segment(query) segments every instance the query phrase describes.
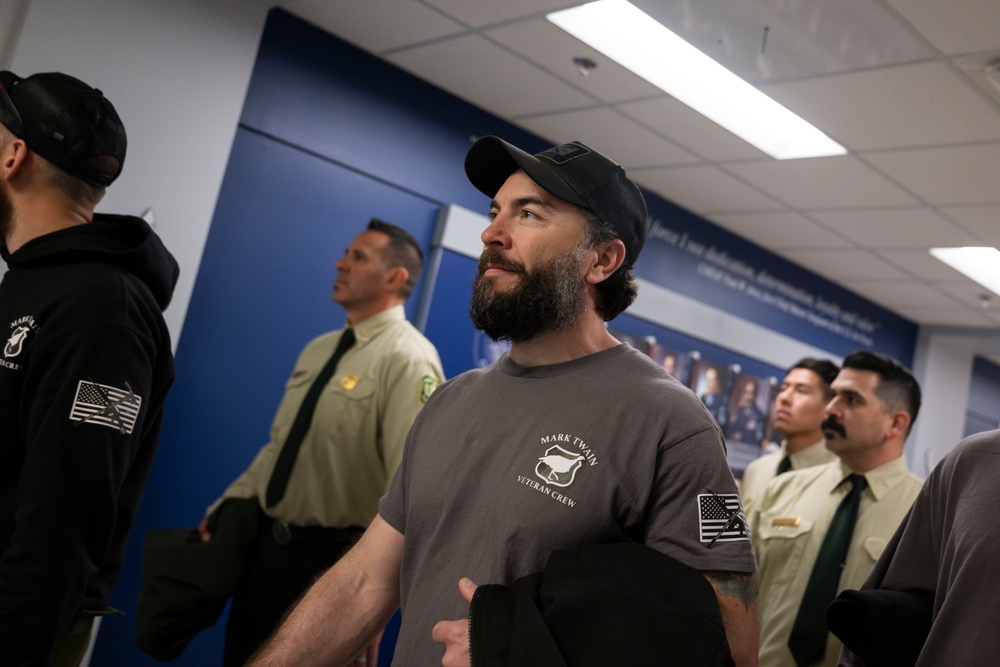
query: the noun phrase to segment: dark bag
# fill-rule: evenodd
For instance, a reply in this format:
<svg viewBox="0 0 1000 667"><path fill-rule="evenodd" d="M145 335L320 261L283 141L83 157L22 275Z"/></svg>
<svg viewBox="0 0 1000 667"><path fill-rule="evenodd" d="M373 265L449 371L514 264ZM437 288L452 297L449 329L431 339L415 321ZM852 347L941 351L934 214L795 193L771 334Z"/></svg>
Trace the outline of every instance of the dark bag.
<svg viewBox="0 0 1000 667"><path fill-rule="evenodd" d="M665 667L732 667L733 663L716 595L704 574L644 545L628 542L585 546L555 551L548 559L544 571L516 579L510 587L494 584L479 585L470 606L470 651L472 667L594 667L619 664Z"/></svg>
<svg viewBox="0 0 1000 667"><path fill-rule="evenodd" d="M159 660L169 661L176 659L199 632L215 624L229 598L244 579L251 544L256 535L258 502L256 498L244 499L228 499L210 516L209 529L214 535L211 541L202 543L195 529L164 529L147 531L143 547L143 580L137 612L136 644L147 654Z"/></svg>
<svg viewBox="0 0 1000 667"><path fill-rule="evenodd" d="M911 667L915 664L932 625L934 597L932 593L920 590L897 591L885 589L852 590L847 588L827 607L827 624L830 631L842 641L845 647L862 659L870 667Z"/></svg>

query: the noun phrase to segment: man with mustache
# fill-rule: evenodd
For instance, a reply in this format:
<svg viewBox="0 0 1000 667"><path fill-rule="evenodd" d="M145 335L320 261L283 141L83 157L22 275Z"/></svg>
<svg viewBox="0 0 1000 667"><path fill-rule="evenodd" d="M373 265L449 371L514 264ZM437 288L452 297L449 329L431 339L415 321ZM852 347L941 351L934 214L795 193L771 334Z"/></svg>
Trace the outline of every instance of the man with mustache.
<svg viewBox="0 0 1000 667"><path fill-rule="evenodd" d="M825 609L841 590L859 587L921 489L922 481L908 471L902 449L920 407L920 389L913 376L894 359L864 350L849 354L832 384L833 398L826 407L822 428L829 449L837 456L837 461L787 473L773 479L752 505L748 517L759 567L755 580L760 601L760 664L774 667L815 665L836 666L841 642L826 630ZM843 538L838 545L833 543L837 535Z"/></svg>
<svg viewBox="0 0 1000 667"><path fill-rule="evenodd" d="M484 137L471 147L464 164L470 181L492 200L470 309L474 324L493 339L511 341L511 351L489 367L468 372L441 386L411 428L400 469L375 518L358 545L313 586L254 665L346 664L377 633L401 601L402 624L394 660L395 665L470 665L469 604L478 582L505 584L542 569L551 553L567 547L610 542L639 542L704 574L716 596L730 649L737 665L756 665L756 606L749 586L755 566L719 427L696 397L647 356L612 338L605 324L632 303L637 291L631 270L646 237L646 208L641 194L619 165L577 141L531 155L495 137Z"/></svg>
<svg viewBox="0 0 1000 667"><path fill-rule="evenodd" d="M821 427L825 406L832 397L830 385L838 373L838 367L827 359L803 358L790 368L780 387L775 400L775 427L784 437L781 449L757 458L748 465L742 476L741 496L744 507L749 507L754 497L758 495L774 477L790 470L796 470L829 462L837 458L826 446Z"/></svg>

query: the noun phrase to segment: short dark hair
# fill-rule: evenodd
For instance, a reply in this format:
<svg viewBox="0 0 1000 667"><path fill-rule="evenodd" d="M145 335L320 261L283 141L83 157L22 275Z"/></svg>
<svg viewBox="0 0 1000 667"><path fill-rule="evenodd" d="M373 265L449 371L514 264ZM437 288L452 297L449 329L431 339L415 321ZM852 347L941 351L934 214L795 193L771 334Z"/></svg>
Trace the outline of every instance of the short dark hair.
<svg viewBox="0 0 1000 667"><path fill-rule="evenodd" d="M39 154L32 151L39 175L47 185L58 191L72 202L93 208L101 201L106 192L106 188L92 184L64 170L46 159ZM18 138L11 130L0 122L0 144L12 141Z"/></svg>
<svg viewBox="0 0 1000 667"><path fill-rule="evenodd" d="M822 388L827 396L832 398L832 391L830 386L840 369L831 360L807 357L799 360L788 369L788 372L799 368L811 371L817 375L821 380Z"/></svg>
<svg viewBox="0 0 1000 667"><path fill-rule="evenodd" d="M597 310L605 321L610 321L632 304L637 296L637 286L635 278L631 270L623 262L616 272L606 279L595 286L597 291ZM615 231L609 226L603 223L599 217L589 210L583 209L586 219L585 244L590 247L619 238Z"/></svg>
<svg viewBox="0 0 1000 667"><path fill-rule="evenodd" d="M404 299L408 298L413 291L420 277L423 265L423 254L417 241L409 232L400 227L377 218L372 218L366 229L384 234L389 238L384 250L384 259L393 267L400 266L406 269L408 273L408 279L400 290L400 294Z"/></svg>
<svg viewBox="0 0 1000 667"><path fill-rule="evenodd" d="M876 353L866 350L858 350L848 355L843 361L842 368L847 369L868 371L876 373L880 379L875 388L874 392L889 410L904 410L911 416L910 427L915 423L921 403L921 391L918 383L911 373L897 361L886 355Z"/></svg>

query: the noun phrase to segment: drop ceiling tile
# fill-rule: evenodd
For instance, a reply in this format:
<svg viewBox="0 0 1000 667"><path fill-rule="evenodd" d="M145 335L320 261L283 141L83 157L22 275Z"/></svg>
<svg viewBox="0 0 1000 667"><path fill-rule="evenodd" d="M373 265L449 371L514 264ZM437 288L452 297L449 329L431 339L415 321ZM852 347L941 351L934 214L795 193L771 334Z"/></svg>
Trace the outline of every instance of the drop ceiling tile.
<svg viewBox="0 0 1000 667"><path fill-rule="evenodd" d="M911 275L936 284L947 282L960 282L965 280L964 276L933 256L926 250L880 250L877 254L888 262Z"/></svg>
<svg viewBox="0 0 1000 667"><path fill-rule="evenodd" d="M480 27L530 16L544 15L549 12L581 4L578 0L505 0L501 2L490 2L462 0L421 0L426 4L431 5L458 21L473 27Z"/></svg>
<svg viewBox="0 0 1000 667"><path fill-rule="evenodd" d="M595 101L584 93L478 35L467 35L414 48L394 52L385 56L390 62L482 108L504 117L547 112L570 108L592 106Z"/></svg>
<svg viewBox="0 0 1000 667"><path fill-rule="evenodd" d="M989 77L990 68L997 60L999 54L995 51L980 53L972 55L952 58L952 62L964 72L980 90L984 92L996 102L1000 102L1000 87L992 83Z"/></svg>
<svg viewBox="0 0 1000 667"><path fill-rule="evenodd" d="M912 192L918 192L923 200L931 204L942 205L965 204L1000 204L1000 187L997 177L1000 172L1000 142L975 145L868 153L865 158L884 174Z"/></svg>
<svg viewBox="0 0 1000 667"><path fill-rule="evenodd" d="M761 0L738 2L731 0L631 0L634 4L684 39L745 80L755 85L767 80L788 80L926 58L933 55L924 42L895 14L874 0L838 0L834 2L808 2Z"/></svg>
<svg viewBox="0 0 1000 667"><path fill-rule="evenodd" d="M634 168L645 168L696 162L697 158L665 139L656 135L630 119L608 108L603 107L586 110L529 117L520 120L520 125L557 143L578 140L607 155L631 172Z"/></svg>
<svg viewBox="0 0 1000 667"><path fill-rule="evenodd" d="M983 98L979 90L941 63L927 62L918 64L877 69L761 87L763 91L791 109L852 151L1000 140L1000 110Z"/></svg>
<svg viewBox="0 0 1000 667"><path fill-rule="evenodd" d="M918 203L914 198L853 156L776 161L775 160L727 165L727 169L740 178L780 201L797 209L814 209L848 207L904 206Z"/></svg>
<svg viewBox="0 0 1000 667"><path fill-rule="evenodd" d="M618 110L697 155L710 161L757 160L766 158L766 154L671 96L661 95L656 98L616 105Z"/></svg>
<svg viewBox="0 0 1000 667"><path fill-rule="evenodd" d="M712 221L739 235L752 241L763 247L773 251L797 248L852 248L850 242L803 216L793 212L742 213L716 213L712 215Z"/></svg>
<svg viewBox="0 0 1000 667"><path fill-rule="evenodd" d="M981 285L963 276L963 280L959 282L950 282L938 284L939 289L954 296L956 300L972 308L981 309L984 302L994 306L1000 305L1000 295L995 294Z"/></svg>
<svg viewBox="0 0 1000 667"><path fill-rule="evenodd" d="M774 210L780 207L778 203L715 167L707 166L695 166L664 169L634 170L629 174L636 182L687 209L710 218L717 212Z"/></svg>
<svg viewBox="0 0 1000 667"><path fill-rule="evenodd" d="M991 327L991 321L988 315L963 307L925 308L918 306L902 306L894 312L922 326L937 326L983 328Z"/></svg>
<svg viewBox="0 0 1000 667"><path fill-rule="evenodd" d="M389 50L455 34L465 31L465 27L427 6L417 2L400 2L396 0L339 0L332 2L325 0L294 0L283 5L284 9L322 29L370 52L378 54Z"/></svg>
<svg viewBox="0 0 1000 667"><path fill-rule="evenodd" d="M951 54L1000 49L1000 4L995 0L963 0L959 2L943 2L939 0L888 0L889 4L941 51Z"/></svg>
<svg viewBox="0 0 1000 667"><path fill-rule="evenodd" d="M944 207L940 209L943 214L957 223L983 243L1000 248L1000 205L994 206Z"/></svg>
<svg viewBox="0 0 1000 667"><path fill-rule="evenodd" d="M902 306L920 306L928 308L947 308L956 306L953 296L943 292L934 286L911 281L899 282L844 280L843 285L869 298L896 310Z"/></svg>
<svg viewBox="0 0 1000 667"><path fill-rule="evenodd" d="M485 35L502 47L532 61L547 71L604 102L614 102L661 94L660 90L640 77L570 35L543 18L520 22L486 31ZM583 76L574 61L575 57L587 57L597 65L587 76Z"/></svg>
<svg viewBox="0 0 1000 667"><path fill-rule="evenodd" d="M864 250L832 249L830 250L786 250L782 254L804 267L840 283L846 280L851 280L855 282L869 280L902 282L909 278L905 273L883 261L873 253Z"/></svg>
<svg viewBox="0 0 1000 667"><path fill-rule="evenodd" d="M968 245L976 242L974 237L930 209L917 207L905 208L853 210L843 211L814 211L809 214L829 229L835 230L856 242L861 248L926 248L944 245Z"/></svg>

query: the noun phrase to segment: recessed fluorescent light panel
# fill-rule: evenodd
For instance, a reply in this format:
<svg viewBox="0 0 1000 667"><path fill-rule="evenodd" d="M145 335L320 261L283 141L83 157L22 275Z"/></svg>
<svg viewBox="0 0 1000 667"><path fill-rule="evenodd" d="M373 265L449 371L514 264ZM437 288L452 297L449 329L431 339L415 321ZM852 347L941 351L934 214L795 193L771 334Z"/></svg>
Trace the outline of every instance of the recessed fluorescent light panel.
<svg viewBox="0 0 1000 667"><path fill-rule="evenodd" d="M950 248L930 248L930 254L994 293L1000 295L1000 250L993 247L952 247Z"/></svg>
<svg viewBox="0 0 1000 667"><path fill-rule="evenodd" d="M588 4L548 14L548 20L774 158L780 160L846 154L847 150L809 123L771 99L625 0L600 0Z"/></svg>

